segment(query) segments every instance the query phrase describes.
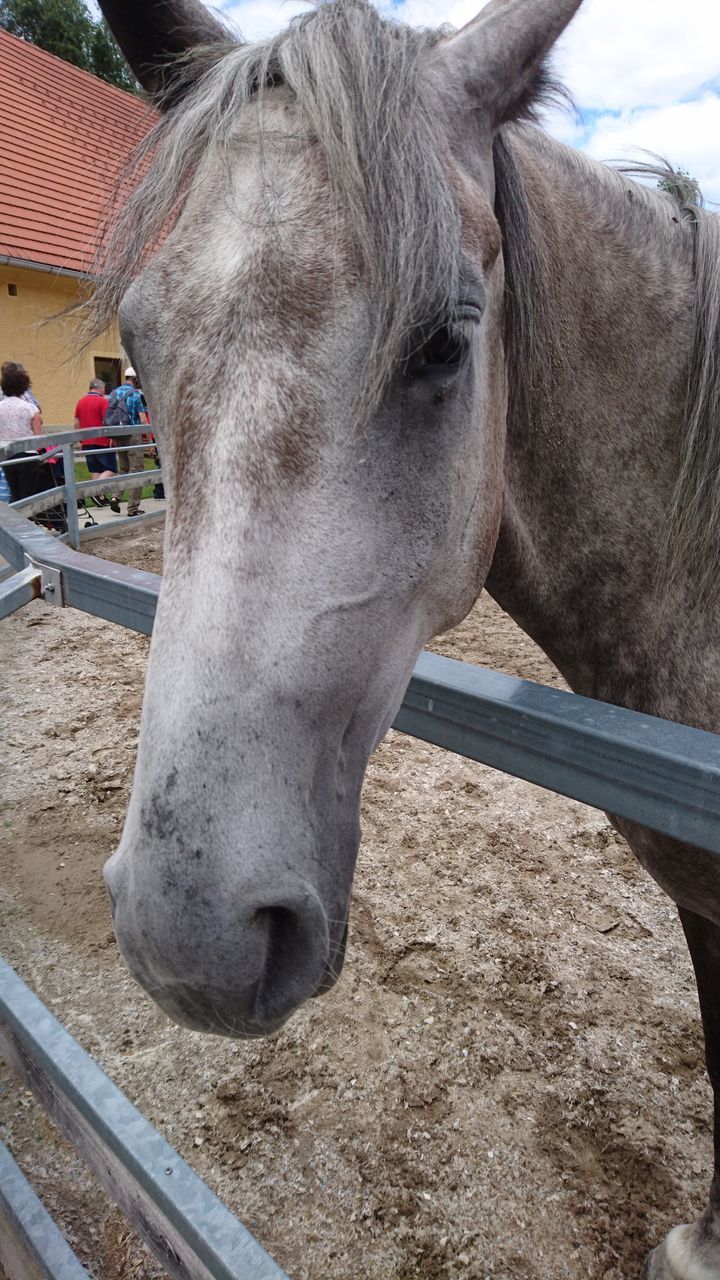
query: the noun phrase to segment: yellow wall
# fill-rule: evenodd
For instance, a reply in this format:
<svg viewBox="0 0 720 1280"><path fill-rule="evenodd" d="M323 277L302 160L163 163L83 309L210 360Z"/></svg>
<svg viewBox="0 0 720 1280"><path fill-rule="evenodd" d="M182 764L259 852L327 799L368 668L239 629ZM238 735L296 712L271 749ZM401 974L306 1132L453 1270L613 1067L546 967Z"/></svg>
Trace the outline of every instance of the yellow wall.
<svg viewBox="0 0 720 1280"><path fill-rule="evenodd" d="M33 391L40 403L45 428L72 427L76 402L88 389L89 380L95 376L94 357L122 358L118 332L110 332L82 353L78 351L77 320L72 317L52 321L44 327L40 322L58 313L78 298L80 281L72 278L55 276L51 273L0 266L0 361L13 360L25 365L31 378ZM9 296L8 284L17 285L18 297Z"/></svg>

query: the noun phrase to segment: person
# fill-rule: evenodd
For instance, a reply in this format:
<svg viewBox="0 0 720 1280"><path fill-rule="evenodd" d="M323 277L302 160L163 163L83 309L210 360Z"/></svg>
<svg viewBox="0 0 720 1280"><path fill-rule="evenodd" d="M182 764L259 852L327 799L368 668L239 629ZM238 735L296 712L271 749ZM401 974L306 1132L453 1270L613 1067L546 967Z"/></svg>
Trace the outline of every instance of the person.
<svg viewBox="0 0 720 1280"><path fill-rule="evenodd" d="M105 394L105 385L102 379L94 378L90 381L88 393L79 400L75 408L74 430L100 428L103 424L109 401ZM110 449L111 440L107 435L100 434L82 441L82 451L102 449L103 453L91 453L85 459L92 478L98 480L114 477L117 473L117 460L115 452ZM93 500L99 506L109 506L116 513L121 512L117 493L94 495Z"/></svg>
<svg viewBox="0 0 720 1280"><path fill-rule="evenodd" d="M153 485L153 498L160 501L165 501L165 493L163 480ZM155 465L160 468L162 464L157 446L155 443L154 456Z"/></svg>
<svg viewBox="0 0 720 1280"><path fill-rule="evenodd" d="M157 443L154 435L150 432L147 438L151 447L145 451L145 456L152 459L156 467L161 468L161 460ZM152 497L156 500L165 500L164 483L161 481L154 484ZM151 429L152 423L150 413L146 402L147 416L147 424Z"/></svg>
<svg viewBox="0 0 720 1280"><path fill-rule="evenodd" d="M5 362L0 369L0 379L4 376L5 370L19 370L23 373L26 373L25 367L21 363L11 362ZM28 388L22 398L35 406L38 411L41 412L41 407L35 396L30 388L30 382ZM0 390L0 401L5 398L4 393Z"/></svg>
<svg viewBox="0 0 720 1280"><path fill-rule="evenodd" d="M144 398L138 387L138 377L133 367L128 367L125 371L125 381L110 396L105 418L105 425L119 425L138 426L146 424L148 419L147 408ZM112 443L117 447L118 473L129 475L135 472L144 472L144 455L141 449L130 450L119 447L124 444L137 445L142 443L142 432L129 437L113 438ZM142 493L142 484L138 487L128 488L127 516L131 517L145 514L140 508L140 500Z"/></svg>
<svg viewBox="0 0 720 1280"><path fill-rule="evenodd" d="M23 367L13 362L5 362L0 370L0 388L2 395L0 402L0 444L5 444L17 439L21 439L30 435L42 436L42 418L36 404L25 397L30 387L30 379ZM4 471L0 466L0 501L11 502L10 487Z"/></svg>
<svg viewBox="0 0 720 1280"><path fill-rule="evenodd" d="M41 447L40 452L45 455L44 460L51 466L54 482L58 485L64 484L64 470L62 456L60 450L52 447L48 449ZM19 362L7 361L0 368L0 382L6 371L10 373L17 371L23 374L28 374L25 366ZM22 398L37 409L41 415L41 407L31 388L31 383L28 376L28 388ZM0 389L0 402L6 398L4 394Z"/></svg>

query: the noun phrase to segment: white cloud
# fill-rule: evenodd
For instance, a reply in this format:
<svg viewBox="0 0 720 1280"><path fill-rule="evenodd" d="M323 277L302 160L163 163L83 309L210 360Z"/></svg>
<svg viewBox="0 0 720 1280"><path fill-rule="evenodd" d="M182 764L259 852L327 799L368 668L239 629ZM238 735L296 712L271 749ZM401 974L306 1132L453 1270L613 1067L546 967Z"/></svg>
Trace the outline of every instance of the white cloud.
<svg viewBox="0 0 720 1280"><path fill-rule="evenodd" d="M260 39L279 32L295 14L300 13L312 6L309 0L243 0L240 4L227 0L218 7L231 18L246 39ZM436 27L446 23L458 28L471 20L488 0L442 0L441 4L433 0L401 0L396 5L390 0L378 0L377 6L383 13L414 26Z"/></svg>
<svg viewBox="0 0 720 1280"><path fill-rule="evenodd" d="M716 142L720 134L720 96L707 92L697 100L672 105L623 112L618 115L602 115L594 121L592 131L572 130L562 139L579 146L602 161L632 158L647 159L640 154L641 147L663 156L675 167L679 167L698 180L707 201L720 204L720 157ZM552 132L559 136L561 131L553 127Z"/></svg>
<svg viewBox="0 0 720 1280"><path fill-rule="evenodd" d="M441 3L432 3L432 0L402 0L397 4L380 3L377 7L411 26L434 27L445 24L458 28L470 21L484 6L487 0L449 0L445 0Z"/></svg>
<svg viewBox="0 0 720 1280"><path fill-rule="evenodd" d="M617 111L641 107L664 106L695 94L703 86L720 79L720 6L716 0L695 0L689 5L670 0L587 0L557 47L554 65L582 108Z"/></svg>
<svg viewBox="0 0 720 1280"><path fill-rule="evenodd" d="M222 4L221 8L225 16L231 20L244 39L253 41L263 39L273 35L285 27L293 16L306 10L311 6L303 0L248 0L239 4Z"/></svg>

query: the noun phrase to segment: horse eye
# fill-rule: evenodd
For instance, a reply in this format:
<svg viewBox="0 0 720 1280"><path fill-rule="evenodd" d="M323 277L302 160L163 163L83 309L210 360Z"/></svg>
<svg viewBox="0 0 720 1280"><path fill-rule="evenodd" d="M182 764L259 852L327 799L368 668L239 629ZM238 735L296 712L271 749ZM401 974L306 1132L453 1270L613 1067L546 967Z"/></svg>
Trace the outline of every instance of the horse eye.
<svg viewBox="0 0 720 1280"><path fill-rule="evenodd" d="M470 346L464 331L456 325L447 324L440 327L420 346L410 355L406 367L407 376L414 378L419 378L436 373L452 373L460 368Z"/></svg>

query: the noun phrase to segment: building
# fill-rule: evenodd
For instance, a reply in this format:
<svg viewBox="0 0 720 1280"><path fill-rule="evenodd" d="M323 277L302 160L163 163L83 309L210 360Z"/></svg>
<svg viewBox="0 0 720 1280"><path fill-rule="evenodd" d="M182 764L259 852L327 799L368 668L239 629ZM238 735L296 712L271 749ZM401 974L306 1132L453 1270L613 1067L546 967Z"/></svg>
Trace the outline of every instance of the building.
<svg viewBox="0 0 720 1280"><path fill-rule="evenodd" d="M122 355L117 331L107 333L88 350L80 352L75 318L52 319L80 297L80 281L91 265L93 237L106 201L131 150L154 121L148 104L37 48L0 29L0 361L16 359L27 366L47 426L72 426L73 408L94 375L105 378L111 386L118 385Z"/></svg>

